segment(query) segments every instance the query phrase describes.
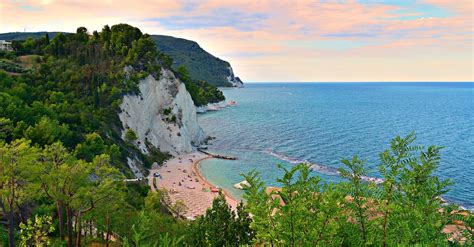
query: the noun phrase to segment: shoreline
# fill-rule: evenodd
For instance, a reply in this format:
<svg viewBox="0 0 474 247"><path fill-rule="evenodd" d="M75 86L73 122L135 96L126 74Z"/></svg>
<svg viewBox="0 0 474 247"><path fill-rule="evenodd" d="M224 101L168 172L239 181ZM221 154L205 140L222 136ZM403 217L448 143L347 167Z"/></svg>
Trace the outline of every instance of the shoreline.
<svg viewBox="0 0 474 247"><path fill-rule="evenodd" d="M197 176L201 178L202 181L206 183L210 186L214 187L218 187L207 180L200 169L200 162L207 159L215 159L215 157L205 154L208 156L194 162L193 163L193 171L196 172ZM231 193L225 189L224 188L220 188L220 189L225 196L227 201L232 207L234 209L235 209L239 202L235 197L233 197ZM232 205L235 204L235 207Z"/></svg>
<svg viewBox="0 0 474 247"><path fill-rule="evenodd" d="M196 151L192 153L179 155L170 159L158 167L153 167L149 170L148 183L152 191L163 189L167 191L172 204L180 201L185 204L186 209L182 216L189 219L193 219L206 213L207 209L211 207L213 201L219 193L210 191L217 187L206 179L199 168L200 162L213 157ZM237 208L238 202L227 190L221 189L225 197L227 202L234 211ZM156 181L156 188L153 182Z"/></svg>

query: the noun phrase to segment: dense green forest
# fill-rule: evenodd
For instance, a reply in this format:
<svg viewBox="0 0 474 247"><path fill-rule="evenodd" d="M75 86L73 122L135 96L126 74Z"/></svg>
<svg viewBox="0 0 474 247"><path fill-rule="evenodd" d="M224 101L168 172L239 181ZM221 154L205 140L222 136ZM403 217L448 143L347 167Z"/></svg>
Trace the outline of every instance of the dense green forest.
<svg viewBox="0 0 474 247"><path fill-rule="evenodd" d="M170 43L160 39L156 39L157 35L147 35L157 44L156 48L158 51L158 60L161 65L169 69L176 70L186 66L186 70L190 71L185 83L194 101L197 106L204 105L208 103L214 103L225 99L223 94L214 85L207 82L215 80L208 72L205 76L196 76L196 63L202 65L209 63L204 61L195 62L190 64L176 62L175 53L170 52ZM38 47L31 49L34 46L44 46L40 40L53 38L60 34L69 37L74 35L70 33L52 32L35 32L31 33L10 33L0 34L0 39L10 40L14 42L14 47L16 52L5 54L0 53L0 70L17 73L26 71L21 65L21 60L26 57L21 55L29 55L33 54L40 55L48 55L48 52L44 50L44 47ZM179 41L174 43L174 50L181 50L182 46L179 45ZM211 55L206 53L203 59L214 60L215 58ZM227 69L219 75L224 79ZM207 70L199 67L199 71L205 71ZM178 41L181 39L173 38L172 39ZM188 58L194 61L194 58ZM189 55L191 56L195 53Z"/></svg>
<svg viewBox="0 0 474 247"><path fill-rule="evenodd" d="M414 145L415 134L393 139L389 149L380 154L379 172L384 179L381 184L365 181L368 172L363 161L356 156L342 162L345 168L339 171L346 181L336 184L328 184L312 174L306 164L284 169L284 176L278 179L279 188L268 189L256 172L242 175L251 185L245 188L245 201L233 212L222 194L217 197L204 216L192 221L181 218L185 209L181 202L172 203L166 191L151 192L147 184L139 182L125 182L129 172L125 165L126 157L131 153L142 156L146 167L169 156L157 151L146 157L129 142L135 137L130 132L124 142L119 135L121 126L117 116L122 95L137 93L137 81L149 75L159 78L161 68L169 68L172 62L170 58L158 52L152 39L138 29L122 23L91 34L84 28L78 28L76 33L14 42L15 52L1 53L2 66L0 73L0 213L1 218L0 241L5 246L146 246L372 246L417 245L443 246L450 245L473 246L474 218L470 212L460 210L456 205L443 203L441 198L449 189L451 182L438 179L433 173L439 166L441 148L434 146L426 148ZM175 72L185 83L195 102L203 104L208 96L218 101L219 91L205 83L191 80L186 68L178 67ZM447 228L455 230L449 234L445 233ZM22 70L12 69L8 66L17 66Z"/></svg>

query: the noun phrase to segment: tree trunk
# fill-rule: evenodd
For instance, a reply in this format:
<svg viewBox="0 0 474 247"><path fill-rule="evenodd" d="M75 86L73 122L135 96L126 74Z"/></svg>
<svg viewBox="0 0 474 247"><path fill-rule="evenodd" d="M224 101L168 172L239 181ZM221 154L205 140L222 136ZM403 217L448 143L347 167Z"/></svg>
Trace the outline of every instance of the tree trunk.
<svg viewBox="0 0 474 247"><path fill-rule="evenodd" d="M85 221L84 223L85 223L84 233L83 236L84 234L84 239L87 239L88 233L88 226L87 228L88 224L89 221Z"/></svg>
<svg viewBox="0 0 474 247"><path fill-rule="evenodd" d="M67 246L69 247L73 247L73 231L72 214L71 209L69 205L66 205L66 211L67 223L68 235Z"/></svg>
<svg viewBox="0 0 474 247"><path fill-rule="evenodd" d="M57 201L56 206L57 207L58 221L60 236L61 240L64 240L64 224L63 220L62 203L59 201Z"/></svg>
<svg viewBox="0 0 474 247"><path fill-rule="evenodd" d="M10 205L10 209L8 213L9 217L9 226L8 231L9 241L9 245L10 247L14 247L14 213Z"/></svg>
<svg viewBox="0 0 474 247"><path fill-rule="evenodd" d="M93 222L91 219L89 222L89 230L90 236L94 237L93 229L92 224L93 226Z"/></svg>
<svg viewBox="0 0 474 247"><path fill-rule="evenodd" d="M76 240L76 245L77 247L81 246L81 227L82 229L81 224L81 212L79 211L77 216L76 219L76 229L77 233Z"/></svg>
<svg viewBox="0 0 474 247"><path fill-rule="evenodd" d="M109 217L106 217L106 240L105 238L106 243L106 247L109 247L110 231L110 221Z"/></svg>
<svg viewBox="0 0 474 247"><path fill-rule="evenodd" d="M9 209L8 213L9 217L9 227L8 231L9 239L9 243L10 247L14 247L14 211L13 209L14 205L14 201L15 195L16 197L14 186L15 188L15 181L12 179L11 178L10 185L10 193L11 193L9 201L8 199Z"/></svg>

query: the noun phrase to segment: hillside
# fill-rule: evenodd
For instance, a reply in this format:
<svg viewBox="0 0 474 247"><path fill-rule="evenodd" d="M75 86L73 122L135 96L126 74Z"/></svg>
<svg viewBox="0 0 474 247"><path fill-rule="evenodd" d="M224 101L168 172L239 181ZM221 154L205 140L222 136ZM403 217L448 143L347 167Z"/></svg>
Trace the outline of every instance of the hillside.
<svg viewBox="0 0 474 247"><path fill-rule="evenodd" d="M236 77L233 73L231 65L227 62L216 57L201 48L197 42L180 38L162 35L151 35L152 39L156 42L158 50L169 56L173 59L172 69L176 69L181 66L186 67L192 80L202 80L214 86L221 87L235 86L239 87L242 86L242 82L239 77ZM11 33L4 33L0 34L0 40L17 40L25 40L29 38L37 39L44 37L46 33L52 38L60 32L13 32Z"/></svg>
<svg viewBox="0 0 474 247"><path fill-rule="evenodd" d="M6 40L11 41L16 40L14 41L25 40L31 38L36 39L41 38L45 36L45 34L48 34L50 38L54 38L58 33L64 33L62 32L46 32L42 31L44 32L19 32L1 33L0 36L0 40Z"/></svg>
<svg viewBox="0 0 474 247"><path fill-rule="evenodd" d="M152 39L156 42L159 50L173 58L173 68L178 68L179 66L183 66L187 68L191 78L205 81L212 85L221 87L224 86L241 86L242 82L239 78L234 76L230 63L229 63L214 56L200 47L199 44L193 41L169 36L159 35L151 35Z"/></svg>

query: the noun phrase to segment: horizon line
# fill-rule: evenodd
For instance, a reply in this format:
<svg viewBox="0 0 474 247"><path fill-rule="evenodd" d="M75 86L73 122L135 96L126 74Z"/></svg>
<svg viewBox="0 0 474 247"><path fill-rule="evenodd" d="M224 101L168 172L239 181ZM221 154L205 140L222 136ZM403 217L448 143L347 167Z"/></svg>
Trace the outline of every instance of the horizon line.
<svg viewBox="0 0 474 247"><path fill-rule="evenodd" d="M250 84L269 83L474 83L474 81L249 81L245 82L245 81L242 83L246 84Z"/></svg>

